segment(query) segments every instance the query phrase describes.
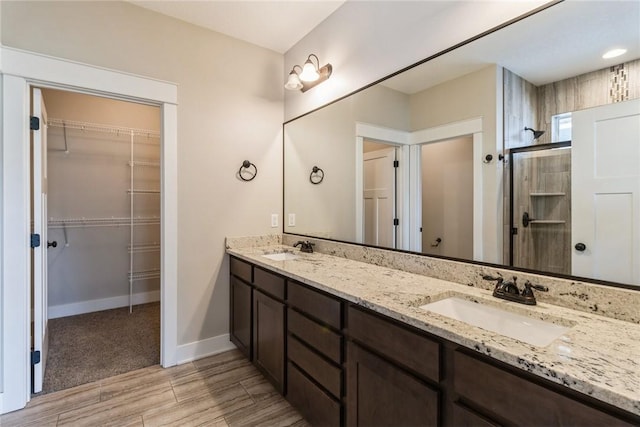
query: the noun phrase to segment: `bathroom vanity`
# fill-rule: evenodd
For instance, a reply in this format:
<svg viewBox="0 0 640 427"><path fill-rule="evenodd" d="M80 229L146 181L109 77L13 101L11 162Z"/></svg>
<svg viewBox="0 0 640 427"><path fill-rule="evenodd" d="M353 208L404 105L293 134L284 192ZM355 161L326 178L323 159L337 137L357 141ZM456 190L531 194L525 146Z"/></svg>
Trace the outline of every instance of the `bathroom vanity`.
<svg viewBox="0 0 640 427"><path fill-rule="evenodd" d="M635 348L640 340L640 325L544 303L530 308L496 299L486 290L321 253L303 254L281 245L250 247L230 246L231 302L230 338L287 399L314 425L640 425L640 375ZM569 329L545 347L536 346L425 310L420 306L452 296L551 323L558 323ZM263 255L284 254L281 261Z"/></svg>

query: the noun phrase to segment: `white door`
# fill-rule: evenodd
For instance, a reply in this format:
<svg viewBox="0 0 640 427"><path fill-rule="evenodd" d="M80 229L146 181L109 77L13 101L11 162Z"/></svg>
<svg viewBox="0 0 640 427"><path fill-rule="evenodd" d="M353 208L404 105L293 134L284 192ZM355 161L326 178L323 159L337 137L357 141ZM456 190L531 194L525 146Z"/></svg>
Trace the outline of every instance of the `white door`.
<svg viewBox="0 0 640 427"><path fill-rule="evenodd" d="M631 284L640 284L640 100L633 100L572 113L572 271L574 275Z"/></svg>
<svg viewBox="0 0 640 427"><path fill-rule="evenodd" d="M396 180L394 162L396 158L396 149L392 147L385 149L364 153L364 183L363 188L364 210L364 244L395 248L395 227L394 223L395 213L395 194Z"/></svg>
<svg viewBox="0 0 640 427"><path fill-rule="evenodd" d="M33 95L32 116L39 119L39 129L32 131L33 150L32 177L32 208L33 228L32 233L40 236L40 245L33 249L33 273L32 277L33 285L33 317L32 321L33 325L32 347L34 352L40 352L40 362L33 365L33 371L32 384L34 393L41 392L43 383L47 349L47 322L48 318L47 311L47 250L48 246L47 237L47 130L46 126L47 116L41 90L34 88Z"/></svg>

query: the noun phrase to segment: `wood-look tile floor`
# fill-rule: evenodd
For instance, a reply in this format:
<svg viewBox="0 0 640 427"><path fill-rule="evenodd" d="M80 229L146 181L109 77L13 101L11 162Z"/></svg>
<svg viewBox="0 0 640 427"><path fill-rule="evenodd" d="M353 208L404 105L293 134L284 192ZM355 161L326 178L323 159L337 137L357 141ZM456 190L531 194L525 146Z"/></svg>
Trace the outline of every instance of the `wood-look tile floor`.
<svg viewBox="0 0 640 427"><path fill-rule="evenodd" d="M234 350L189 363L165 369L157 365L65 390L33 398L24 409L0 416L0 426L196 426L309 426L301 416L239 351Z"/></svg>

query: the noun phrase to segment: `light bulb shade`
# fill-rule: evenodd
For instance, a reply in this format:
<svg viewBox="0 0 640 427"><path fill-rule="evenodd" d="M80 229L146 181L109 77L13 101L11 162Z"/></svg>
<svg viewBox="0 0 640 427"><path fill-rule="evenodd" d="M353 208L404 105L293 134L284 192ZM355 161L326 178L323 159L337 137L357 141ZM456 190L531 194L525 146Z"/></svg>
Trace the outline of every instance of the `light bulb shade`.
<svg viewBox="0 0 640 427"><path fill-rule="evenodd" d="M316 67L309 58L308 58L303 67L299 77L301 81L308 82L312 82L318 80L320 75Z"/></svg>
<svg viewBox="0 0 640 427"><path fill-rule="evenodd" d="M295 70L292 70L289 76L287 83L285 84L285 88L289 90L297 90L302 89L303 85L298 75Z"/></svg>

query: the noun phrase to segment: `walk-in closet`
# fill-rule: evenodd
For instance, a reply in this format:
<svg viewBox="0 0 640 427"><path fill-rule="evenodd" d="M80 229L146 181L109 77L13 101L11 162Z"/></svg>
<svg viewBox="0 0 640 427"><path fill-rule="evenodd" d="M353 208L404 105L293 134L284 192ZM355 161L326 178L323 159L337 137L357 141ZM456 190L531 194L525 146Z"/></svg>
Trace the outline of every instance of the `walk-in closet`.
<svg viewBox="0 0 640 427"><path fill-rule="evenodd" d="M47 216L48 314L48 344L42 392L51 392L159 363L160 356L160 172L160 111L158 107L44 88L42 94L48 116L46 120L47 146Z"/></svg>

